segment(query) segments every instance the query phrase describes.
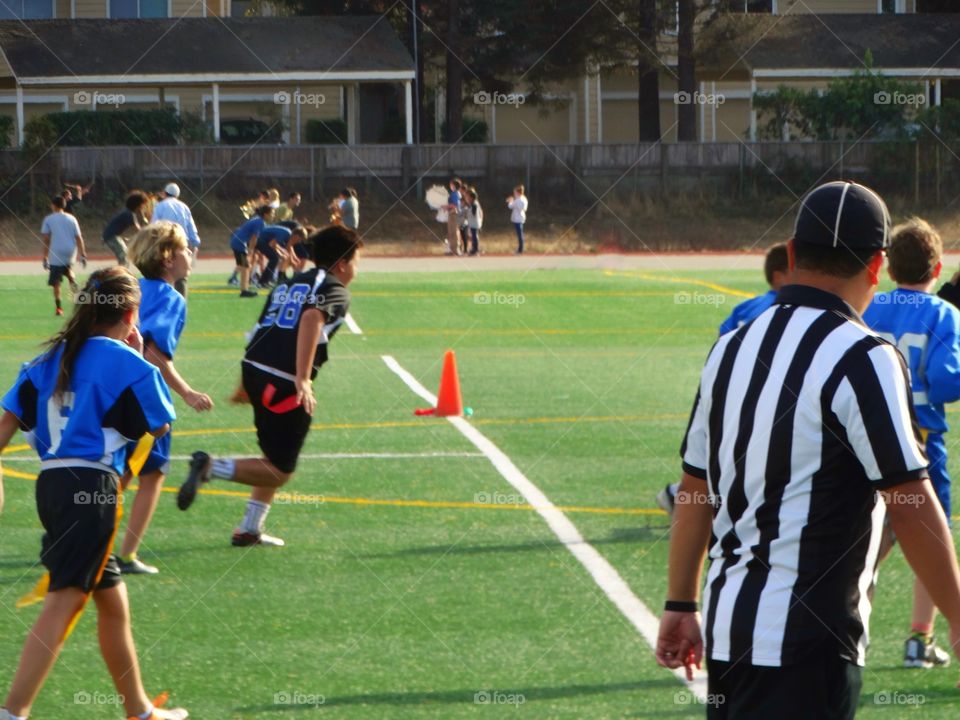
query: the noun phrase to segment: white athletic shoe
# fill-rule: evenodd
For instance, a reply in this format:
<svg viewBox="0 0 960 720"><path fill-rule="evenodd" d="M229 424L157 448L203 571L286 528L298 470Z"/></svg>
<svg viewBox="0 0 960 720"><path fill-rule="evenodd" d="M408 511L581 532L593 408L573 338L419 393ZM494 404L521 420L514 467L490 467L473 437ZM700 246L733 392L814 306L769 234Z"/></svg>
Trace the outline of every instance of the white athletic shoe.
<svg viewBox="0 0 960 720"><path fill-rule="evenodd" d="M150 720L186 720L189 716L188 710L181 708L170 708L172 709L155 708L151 717Z"/></svg>

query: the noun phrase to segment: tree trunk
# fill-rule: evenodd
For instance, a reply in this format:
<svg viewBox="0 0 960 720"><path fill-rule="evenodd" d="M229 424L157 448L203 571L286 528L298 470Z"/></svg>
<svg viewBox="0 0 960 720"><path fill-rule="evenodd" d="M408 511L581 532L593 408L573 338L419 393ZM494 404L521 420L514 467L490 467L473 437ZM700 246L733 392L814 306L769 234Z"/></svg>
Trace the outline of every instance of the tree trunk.
<svg viewBox="0 0 960 720"><path fill-rule="evenodd" d="M678 72L678 89L679 97L690 101L678 104L678 141L697 141L696 116L697 105L692 101L696 96L696 86L694 48L694 0L679 0Z"/></svg>
<svg viewBox="0 0 960 720"><path fill-rule="evenodd" d="M459 46L459 0L448 0L448 17L446 42L447 46L446 57L446 111L447 131L445 141L450 142L456 142L461 138L463 125L462 106L463 67L456 53Z"/></svg>
<svg viewBox="0 0 960 720"><path fill-rule="evenodd" d="M657 50L657 0L638 0L640 4L638 35L638 65L639 83L638 90L639 142L656 142L661 139L659 85L659 61L651 54Z"/></svg>

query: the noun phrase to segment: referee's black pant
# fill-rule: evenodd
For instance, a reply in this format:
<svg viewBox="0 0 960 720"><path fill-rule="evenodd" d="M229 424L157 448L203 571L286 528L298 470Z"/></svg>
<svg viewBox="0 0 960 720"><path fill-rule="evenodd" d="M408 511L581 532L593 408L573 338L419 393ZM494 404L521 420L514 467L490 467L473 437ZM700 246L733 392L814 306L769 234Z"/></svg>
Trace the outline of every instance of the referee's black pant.
<svg viewBox="0 0 960 720"><path fill-rule="evenodd" d="M856 712L862 685L862 668L832 653L815 652L802 662L785 667L765 667L718 661L708 661L707 719L715 720L852 720Z"/></svg>

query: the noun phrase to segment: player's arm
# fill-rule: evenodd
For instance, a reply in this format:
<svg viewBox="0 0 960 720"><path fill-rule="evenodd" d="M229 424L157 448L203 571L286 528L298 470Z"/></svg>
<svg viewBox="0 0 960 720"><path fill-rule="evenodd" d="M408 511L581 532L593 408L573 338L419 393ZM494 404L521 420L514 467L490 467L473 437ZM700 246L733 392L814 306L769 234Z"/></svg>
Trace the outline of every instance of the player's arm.
<svg viewBox="0 0 960 720"><path fill-rule="evenodd" d="M5 411L0 419L0 451L5 449L15 434L19 427L19 419L11 411ZM2 513L4 504L4 491L2 471L2 466L0 466L0 513Z"/></svg>
<svg viewBox="0 0 960 720"><path fill-rule="evenodd" d="M214 404L209 395L194 390L178 372L172 359L159 349L151 339L146 341L143 354L145 359L156 367L171 390L179 395L190 407L199 412L206 411L212 409Z"/></svg>
<svg viewBox="0 0 960 720"><path fill-rule="evenodd" d="M316 404L316 400L313 393L311 377L316 350L326 319L325 314L317 308L311 307L304 310L301 316L298 329L296 365L296 386L298 399L307 413L312 414Z"/></svg>
<svg viewBox="0 0 960 720"><path fill-rule="evenodd" d="M908 563L929 592L937 607L948 621L951 629L951 642L955 653L960 651L960 572L952 539L946 518L928 479L907 482L881 492L886 503L892 529L900 543Z"/></svg>
<svg viewBox="0 0 960 720"><path fill-rule="evenodd" d="M79 255L85 265L86 257L85 244L81 234L78 232L75 238L76 243Z"/></svg>
<svg viewBox="0 0 960 720"><path fill-rule="evenodd" d="M51 233L42 233L43 255L43 261L46 267L49 261L49 252L51 236Z"/></svg>
<svg viewBox="0 0 960 720"><path fill-rule="evenodd" d="M699 598L700 578L712 527L712 507L708 498L706 481L684 472L676 499L671 532L668 571L668 601L686 603L693 609ZM693 666L700 667L703 655L703 642L700 630L700 614L695 610L665 610L662 616L655 653L659 664L672 669L685 666L688 679L693 678Z"/></svg>

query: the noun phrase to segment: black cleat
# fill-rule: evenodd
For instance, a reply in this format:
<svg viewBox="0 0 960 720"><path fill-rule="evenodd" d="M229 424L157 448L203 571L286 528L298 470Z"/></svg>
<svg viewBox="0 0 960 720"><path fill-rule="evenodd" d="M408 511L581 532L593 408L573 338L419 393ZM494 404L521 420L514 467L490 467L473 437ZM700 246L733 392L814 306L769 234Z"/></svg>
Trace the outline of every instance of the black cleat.
<svg viewBox="0 0 960 720"><path fill-rule="evenodd" d="M209 455L202 451L195 451L192 456L189 473L187 478L180 488L177 497L177 505L180 510L187 510L195 500L199 484L209 482L212 465L212 461Z"/></svg>

